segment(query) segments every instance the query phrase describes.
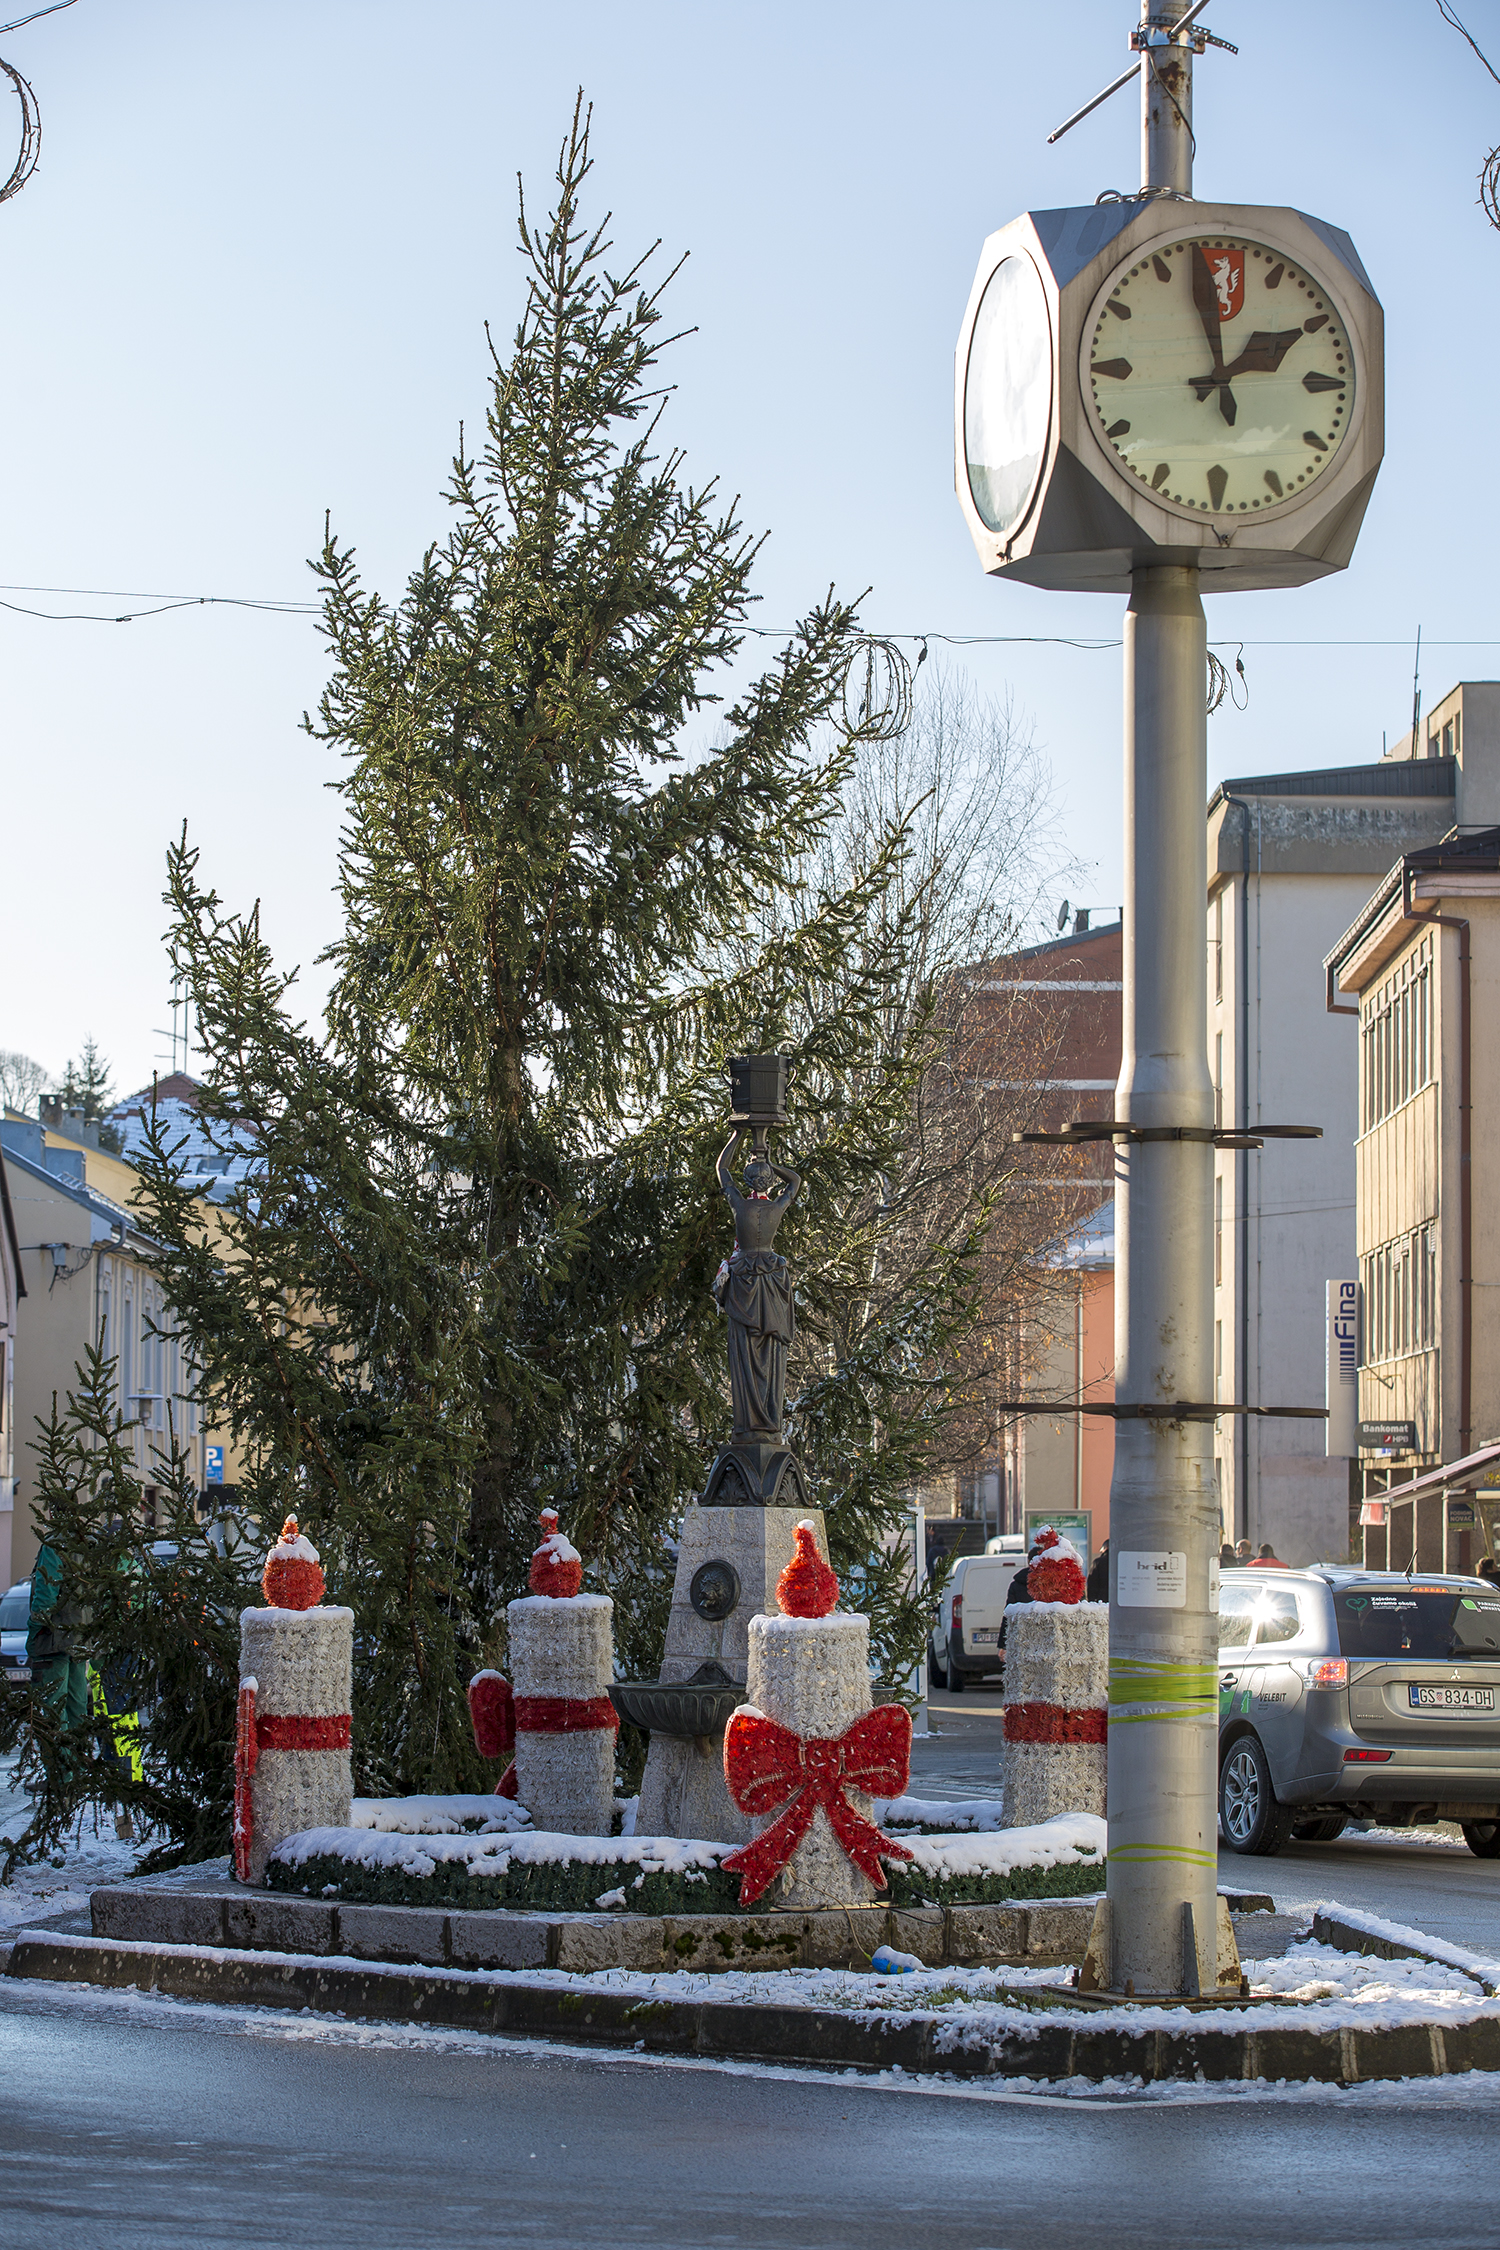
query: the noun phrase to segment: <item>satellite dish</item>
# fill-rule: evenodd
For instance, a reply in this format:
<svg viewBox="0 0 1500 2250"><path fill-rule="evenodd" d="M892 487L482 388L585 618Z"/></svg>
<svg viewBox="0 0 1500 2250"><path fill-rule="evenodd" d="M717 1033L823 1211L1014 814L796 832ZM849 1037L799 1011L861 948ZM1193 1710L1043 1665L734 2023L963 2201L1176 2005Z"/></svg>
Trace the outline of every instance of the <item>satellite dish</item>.
<svg viewBox="0 0 1500 2250"><path fill-rule="evenodd" d="M1064 899L1058 913L1056 928L1059 933L1063 932L1068 922L1071 911L1070 901Z"/></svg>

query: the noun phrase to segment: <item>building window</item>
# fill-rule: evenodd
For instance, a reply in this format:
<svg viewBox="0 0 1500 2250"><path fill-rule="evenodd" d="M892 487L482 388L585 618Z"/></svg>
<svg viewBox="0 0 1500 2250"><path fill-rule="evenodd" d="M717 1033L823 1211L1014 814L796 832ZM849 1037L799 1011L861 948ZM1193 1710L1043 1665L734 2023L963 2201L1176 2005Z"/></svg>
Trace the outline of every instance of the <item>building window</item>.
<svg viewBox="0 0 1500 2250"><path fill-rule="evenodd" d="M1215 1035L1214 1090L1215 1103L1214 1110L1216 1127L1223 1127L1223 1035L1221 1031Z"/></svg>
<svg viewBox="0 0 1500 2250"><path fill-rule="evenodd" d="M1214 910L1215 914L1214 953L1215 965L1215 1001L1221 1003L1223 995L1224 895L1222 889L1215 894Z"/></svg>
<svg viewBox="0 0 1500 2250"><path fill-rule="evenodd" d="M1361 1020L1361 1129L1368 1132L1429 1082L1433 1074L1432 999L1433 940L1429 935L1363 1005Z"/></svg>
<svg viewBox="0 0 1500 2250"><path fill-rule="evenodd" d="M1219 1399L1222 1395L1223 1351L1223 1320L1215 1321L1214 1356L1215 1399Z"/></svg>
<svg viewBox="0 0 1500 2250"><path fill-rule="evenodd" d="M1445 723L1442 732L1442 739L1443 755L1450 758L1453 754L1454 734L1453 721Z"/></svg>
<svg viewBox="0 0 1500 2250"><path fill-rule="evenodd" d="M1216 1286L1222 1285L1223 1278L1223 1173L1215 1175L1214 1188L1214 1278Z"/></svg>
<svg viewBox="0 0 1500 2250"><path fill-rule="evenodd" d="M1436 1227L1431 1222L1365 1256L1363 1262L1363 1364L1368 1365L1428 1350L1437 1342Z"/></svg>

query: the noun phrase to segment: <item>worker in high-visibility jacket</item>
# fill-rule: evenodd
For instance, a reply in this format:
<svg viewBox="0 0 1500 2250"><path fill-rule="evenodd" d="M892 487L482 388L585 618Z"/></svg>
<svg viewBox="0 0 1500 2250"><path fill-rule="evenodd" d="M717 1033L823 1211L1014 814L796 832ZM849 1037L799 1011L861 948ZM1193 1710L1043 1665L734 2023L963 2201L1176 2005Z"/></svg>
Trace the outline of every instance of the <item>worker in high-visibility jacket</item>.
<svg viewBox="0 0 1500 2250"><path fill-rule="evenodd" d="M142 1781L143 1769L140 1726L130 1667L116 1662L102 1671L91 1663L88 1668L91 1712L97 1727L103 1756L122 1780ZM116 1834L121 1841L134 1841L135 1830L129 1803L122 1794L114 1797Z"/></svg>

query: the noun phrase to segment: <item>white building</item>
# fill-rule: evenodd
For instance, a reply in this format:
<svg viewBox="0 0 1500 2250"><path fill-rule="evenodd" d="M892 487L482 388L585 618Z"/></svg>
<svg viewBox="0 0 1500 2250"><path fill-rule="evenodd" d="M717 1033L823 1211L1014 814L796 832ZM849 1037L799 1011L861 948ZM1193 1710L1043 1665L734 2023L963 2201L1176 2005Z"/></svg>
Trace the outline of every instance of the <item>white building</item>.
<svg viewBox="0 0 1500 2250"><path fill-rule="evenodd" d="M1321 1126L1317 1142L1268 1142L1261 1152L1219 1152L1215 1170L1215 1396L1253 1406L1323 1405L1325 1283L1356 1277L1355 1174L1359 1133L1357 1031L1353 1015L1332 1013L1323 962L1395 861L1453 829L1500 823L1500 683L1463 683L1441 700L1419 729L1375 763L1224 781L1208 808L1208 982L1210 1061L1222 1124L1253 1132L1259 1123ZM1295 1564L1346 1556L1356 1487L1346 1460L1326 1458L1323 1424L1228 1414L1215 1426L1225 1537L1271 1543L1282 1560Z"/></svg>

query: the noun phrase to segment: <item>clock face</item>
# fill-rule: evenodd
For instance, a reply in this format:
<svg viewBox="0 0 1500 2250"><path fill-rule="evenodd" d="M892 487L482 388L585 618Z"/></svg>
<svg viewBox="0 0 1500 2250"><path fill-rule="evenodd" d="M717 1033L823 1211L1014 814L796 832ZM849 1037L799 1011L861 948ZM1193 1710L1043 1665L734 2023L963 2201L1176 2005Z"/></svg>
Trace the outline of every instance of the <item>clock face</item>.
<svg viewBox="0 0 1500 2250"><path fill-rule="evenodd" d="M1249 242L1189 237L1149 252L1117 276L1100 310L1089 345L1086 390L1109 448L1129 474L1163 502L1217 516L1254 515L1295 500L1329 471L1349 433L1354 399L1354 359L1340 313L1321 284L1277 250Z"/></svg>
<svg viewBox="0 0 1500 2250"><path fill-rule="evenodd" d="M1044 459L1050 427L1052 376L1051 328L1046 298L1038 271L1028 256L1011 254L998 265L988 280L972 332L964 385L964 430L967 476L974 505L989 531L1004 534L1025 515L1033 496Z"/></svg>

